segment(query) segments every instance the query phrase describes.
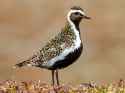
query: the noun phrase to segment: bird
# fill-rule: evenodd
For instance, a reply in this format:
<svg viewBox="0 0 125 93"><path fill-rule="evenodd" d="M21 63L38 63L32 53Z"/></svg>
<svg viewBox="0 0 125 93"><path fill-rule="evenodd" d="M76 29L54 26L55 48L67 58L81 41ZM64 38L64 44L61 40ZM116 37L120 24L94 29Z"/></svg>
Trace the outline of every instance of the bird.
<svg viewBox="0 0 125 93"><path fill-rule="evenodd" d="M54 37L46 42L46 44L34 54L26 60L21 62L14 65L14 68L20 68L24 66L32 66L41 68L50 70L52 74L52 84L54 87L55 83L55 79L56 81L56 85L60 85L59 79L58 70L62 69L70 65L75 62L79 58L82 53L83 48L83 44L81 38L79 25L82 19L91 19L90 17L86 16L85 12L81 7L77 6L72 6L67 14L66 19L66 23L59 33Z"/></svg>

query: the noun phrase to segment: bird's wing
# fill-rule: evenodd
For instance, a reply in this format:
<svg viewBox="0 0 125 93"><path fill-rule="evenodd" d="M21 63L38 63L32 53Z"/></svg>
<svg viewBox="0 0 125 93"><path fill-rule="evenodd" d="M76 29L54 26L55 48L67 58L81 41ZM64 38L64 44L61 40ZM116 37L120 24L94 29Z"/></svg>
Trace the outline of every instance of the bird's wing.
<svg viewBox="0 0 125 93"><path fill-rule="evenodd" d="M56 38L51 39L40 51L41 56L39 57L41 57L41 61L46 62L47 62L53 58L60 55L66 48L70 48L73 44L74 43L73 40L75 39L75 35L74 35L73 31L68 31L69 30L71 29L66 30L68 29L67 28L66 26L63 30L62 28L62 31L56 36L54 37Z"/></svg>
<svg viewBox="0 0 125 93"><path fill-rule="evenodd" d="M19 66L22 67L24 65L30 64L31 65L38 66L42 66L42 64L46 63L53 58L60 55L64 50L64 49L69 48L73 45L73 39L75 38L74 35L73 31L68 31L71 30L67 27L65 27L60 33L48 42L47 42L45 46L41 47L43 48L41 49L35 54L27 60L22 62L16 65L19 67Z"/></svg>
<svg viewBox="0 0 125 93"><path fill-rule="evenodd" d="M69 39L65 36L63 36L60 32L56 37L52 39L48 42L47 41L46 45L42 47L43 48L38 51L32 56L26 60L17 64L16 63L16 67L22 67L26 65L39 66L43 66L41 65L47 62L58 55L60 55L60 54L65 48L69 47L68 40Z"/></svg>

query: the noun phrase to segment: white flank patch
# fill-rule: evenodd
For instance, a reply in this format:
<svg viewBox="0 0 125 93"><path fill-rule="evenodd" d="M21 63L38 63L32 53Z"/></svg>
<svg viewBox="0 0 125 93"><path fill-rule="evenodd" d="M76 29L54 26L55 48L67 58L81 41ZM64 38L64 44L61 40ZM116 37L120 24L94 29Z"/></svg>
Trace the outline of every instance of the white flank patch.
<svg viewBox="0 0 125 93"><path fill-rule="evenodd" d="M62 60L70 53L74 51L74 50L79 48L81 44L80 34L78 30L76 28L74 24L70 19L70 15L75 12L79 12L84 15L84 14L85 13L80 10L70 10L70 11L67 16L67 19L71 26L72 31L74 31L76 36L76 39L74 41L74 45L69 48L66 48L60 55L55 57L50 60L51 61L46 62L46 64L44 64L45 66L50 67L53 65L55 65L53 64L59 60Z"/></svg>

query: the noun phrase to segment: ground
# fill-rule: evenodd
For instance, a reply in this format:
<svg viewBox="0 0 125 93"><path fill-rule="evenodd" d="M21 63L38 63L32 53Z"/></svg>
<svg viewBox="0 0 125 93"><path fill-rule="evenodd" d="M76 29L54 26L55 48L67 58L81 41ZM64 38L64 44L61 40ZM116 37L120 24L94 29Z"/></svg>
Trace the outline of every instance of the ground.
<svg viewBox="0 0 125 93"><path fill-rule="evenodd" d="M42 81L22 81L18 82L11 80L8 80L4 81L0 81L0 93L125 93L125 81L123 80L119 80L118 82L107 84L98 85L94 82L82 83L78 85L67 84L63 84L59 86L54 86L54 87L49 84L42 83Z"/></svg>

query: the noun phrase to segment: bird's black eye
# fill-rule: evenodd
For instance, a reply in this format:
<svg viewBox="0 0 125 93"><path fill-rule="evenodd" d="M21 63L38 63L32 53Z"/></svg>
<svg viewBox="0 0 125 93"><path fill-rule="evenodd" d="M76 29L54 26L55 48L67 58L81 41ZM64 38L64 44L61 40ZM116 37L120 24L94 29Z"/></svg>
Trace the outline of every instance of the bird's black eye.
<svg viewBox="0 0 125 93"><path fill-rule="evenodd" d="M75 15L79 15L80 13L79 12L75 12Z"/></svg>

